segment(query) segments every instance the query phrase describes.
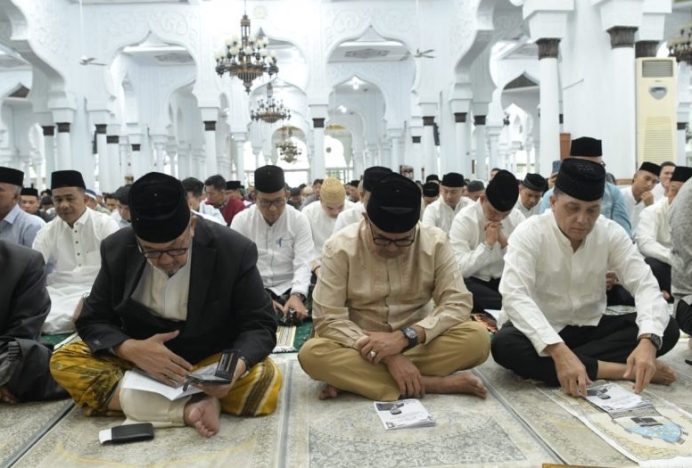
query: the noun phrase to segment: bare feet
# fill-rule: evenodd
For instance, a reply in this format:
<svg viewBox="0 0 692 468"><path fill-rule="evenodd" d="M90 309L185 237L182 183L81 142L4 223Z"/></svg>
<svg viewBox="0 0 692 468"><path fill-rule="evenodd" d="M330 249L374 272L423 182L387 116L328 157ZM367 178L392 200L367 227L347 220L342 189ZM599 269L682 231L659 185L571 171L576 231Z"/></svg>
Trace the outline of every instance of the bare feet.
<svg viewBox="0 0 692 468"><path fill-rule="evenodd" d="M186 425L194 427L201 436L209 438L219 432L220 426L219 413L220 415L220 403L216 398L210 397L206 397L199 400L193 400L185 406L184 413L184 421Z"/></svg>
<svg viewBox="0 0 692 468"><path fill-rule="evenodd" d="M5 387L0 387L0 402L2 402L10 404L14 404L18 403L18 402L17 398L13 395L11 391Z"/></svg>
<svg viewBox="0 0 692 468"><path fill-rule="evenodd" d="M484 398L486 397L487 391L481 379L471 372L461 372L443 377L433 377L423 376L422 378L426 393L449 394L468 394Z"/></svg>
<svg viewBox="0 0 692 468"><path fill-rule="evenodd" d="M652 378L651 382L658 384L669 385L676 381L676 374L672 368L656 360L656 372Z"/></svg>
<svg viewBox="0 0 692 468"><path fill-rule="evenodd" d="M340 391L335 387L327 384L324 387L320 392L318 396L320 400L324 400L336 398L339 395Z"/></svg>

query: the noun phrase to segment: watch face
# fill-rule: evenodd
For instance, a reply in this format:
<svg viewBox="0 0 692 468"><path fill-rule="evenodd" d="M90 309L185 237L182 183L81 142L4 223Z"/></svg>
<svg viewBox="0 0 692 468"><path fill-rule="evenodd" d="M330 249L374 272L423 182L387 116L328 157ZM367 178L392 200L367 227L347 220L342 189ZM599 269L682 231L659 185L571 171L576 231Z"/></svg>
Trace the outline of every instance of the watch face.
<svg viewBox="0 0 692 468"><path fill-rule="evenodd" d="M410 340L412 340L417 339L417 335L416 331L412 328L411 327L407 327L404 329L404 333L406 337Z"/></svg>

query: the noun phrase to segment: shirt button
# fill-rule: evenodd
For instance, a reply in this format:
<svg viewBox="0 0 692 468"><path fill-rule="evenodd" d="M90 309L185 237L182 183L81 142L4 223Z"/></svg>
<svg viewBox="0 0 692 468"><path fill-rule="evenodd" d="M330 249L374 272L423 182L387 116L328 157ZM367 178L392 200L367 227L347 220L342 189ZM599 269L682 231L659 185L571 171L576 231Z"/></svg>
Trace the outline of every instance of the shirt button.
<svg viewBox="0 0 692 468"><path fill-rule="evenodd" d="M75 254L78 256L80 256L80 253Z"/></svg>

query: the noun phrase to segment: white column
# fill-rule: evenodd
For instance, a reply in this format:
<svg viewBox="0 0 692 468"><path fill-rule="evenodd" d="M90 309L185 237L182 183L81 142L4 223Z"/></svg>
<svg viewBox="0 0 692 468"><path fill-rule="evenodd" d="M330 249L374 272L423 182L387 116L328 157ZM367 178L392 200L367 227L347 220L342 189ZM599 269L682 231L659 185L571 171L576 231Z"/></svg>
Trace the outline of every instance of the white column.
<svg viewBox="0 0 692 468"><path fill-rule="evenodd" d="M611 39L612 55L610 75L612 96L610 104L612 119L611 126L610 141L604 141L604 155L608 162L608 170L618 178L632 177L636 168L636 123L635 90L634 35L638 28L617 26L607 29Z"/></svg>
<svg viewBox="0 0 692 468"><path fill-rule="evenodd" d="M100 188L101 192L113 192L118 188L124 184L124 180L120 180L120 169L119 164L120 156L119 135L107 135L106 138L107 144L106 173L100 175Z"/></svg>
<svg viewBox="0 0 692 468"><path fill-rule="evenodd" d="M246 133L235 133L231 136L234 143L235 163L236 170L235 175L236 179L240 181L242 184L247 186L247 180L245 172L244 149L247 136Z"/></svg>
<svg viewBox="0 0 692 468"><path fill-rule="evenodd" d="M47 125L42 127L44 139L45 172L46 170L45 179L45 185L50 186L50 178L52 173L56 168L55 145L55 139L54 135L55 131L55 126ZM38 187L41 187L39 183Z"/></svg>
<svg viewBox="0 0 692 468"><path fill-rule="evenodd" d="M156 135L152 137L153 143L153 171L163 173L165 173L165 158L166 136L160 135Z"/></svg>
<svg viewBox="0 0 692 468"><path fill-rule="evenodd" d="M486 132L486 115L474 115L476 149L476 159L475 176L482 180L488 180L489 176L489 173L486 159L488 155L487 149Z"/></svg>
<svg viewBox="0 0 692 468"><path fill-rule="evenodd" d="M692 96L690 93L690 65L683 61L679 63L678 72L678 107L677 116L678 130L677 135L678 139L677 146L677 160L675 164L687 166L686 153L686 131L689 120L690 110L692 102Z"/></svg>
<svg viewBox="0 0 692 468"><path fill-rule="evenodd" d="M687 144L686 138L688 122L677 122L677 159L676 164L679 165L687 166L686 146Z"/></svg>
<svg viewBox="0 0 692 468"><path fill-rule="evenodd" d="M490 126L486 128L489 150L489 168L498 167L505 167L505 164L501 157L500 150L500 135L503 127L496 127Z"/></svg>
<svg viewBox="0 0 692 468"><path fill-rule="evenodd" d="M311 180L318 178L324 178L326 174L324 147L324 140L325 132L324 128L325 122L325 118L313 118L314 151L310 159L311 163L310 167L311 169Z"/></svg>
<svg viewBox="0 0 692 468"><path fill-rule="evenodd" d="M472 169L469 147L467 121L468 112L454 112L455 126L455 132L457 151L455 161L453 165L454 171L459 172L465 175L465 177L471 177Z"/></svg>
<svg viewBox="0 0 692 468"><path fill-rule="evenodd" d="M107 124L96 124L96 146L98 157L99 181L99 188L101 192L109 190L107 187L108 173L109 169L107 164L108 160L107 139Z"/></svg>
<svg viewBox="0 0 692 468"><path fill-rule="evenodd" d="M412 142L413 164L414 172L413 179L423 181L425 177L423 166L423 156L422 152L421 143L422 137L413 135L412 138Z"/></svg>
<svg viewBox="0 0 692 468"><path fill-rule="evenodd" d="M129 142L129 138L126 136L120 137L119 150L120 164L119 168L120 180L126 183L126 178L129 178L133 176L132 156L131 151L131 146Z"/></svg>
<svg viewBox="0 0 692 468"><path fill-rule="evenodd" d="M72 154L70 132L70 122L57 122L57 128L58 133L57 140L57 147L56 170L62 170L73 169L72 158Z"/></svg>
<svg viewBox="0 0 692 468"><path fill-rule="evenodd" d="M394 172L399 173L399 168L402 163L400 156L400 139L398 135L391 135L390 138L391 149L390 154L390 164L389 166Z"/></svg>
<svg viewBox="0 0 692 468"><path fill-rule="evenodd" d="M141 143L131 143L131 157L132 165L131 172L135 180L140 177L146 173L142 159L143 155L141 151Z"/></svg>
<svg viewBox="0 0 692 468"><path fill-rule="evenodd" d="M437 160L437 156L435 148L434 135L434 116L423 116L423 131L421 144L422 144L424 168L425 174L426 176L432 174L438 174L439 170Z"/></svg>
<svg viewBox="0 0 692 468"><path fill-rule="evenodd" d="M216 147L216 121L212 120L206 120L204 123L205 151L206 156L205 163L205 170L206 172L205 177L207 177L218 173L218 167Z"/></svg>
<svg viewBox="0 0 692 468"><path fill-rule="evenodd" d="M552 161L559 158L560 152L559 90L558 57L560 39L550 38L543 38L536 41L538 47L540 82L539 90L540 98L540 139L539 156L536 160L535 172L545 174L549 173Z"/></svg>

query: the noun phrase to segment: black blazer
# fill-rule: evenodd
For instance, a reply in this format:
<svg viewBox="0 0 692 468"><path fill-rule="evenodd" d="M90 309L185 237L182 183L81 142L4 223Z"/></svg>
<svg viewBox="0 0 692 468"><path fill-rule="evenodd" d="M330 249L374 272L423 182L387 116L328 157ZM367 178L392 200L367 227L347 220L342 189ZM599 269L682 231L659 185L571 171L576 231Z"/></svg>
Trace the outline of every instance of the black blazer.
<svg viewBox="0 0 692 468"><path fill-rule="evenodd" d="M249 367L262 360L272 351L276 341L276 323L270 298L265 291L256 265L257 249L253 242L226 227L198 218L193 238L187 320L180 322L162 318L130 298L143 272L146 260L138 249L134 232L130 227L119 230L101 242L101 268L81 315L76 323L77 331L93 353L106 351L129 339L145 339L158 333L180 330L178 337L165 343L167 347L193 364L213 354L232 348L237 349L247 360Z"/></svg>

